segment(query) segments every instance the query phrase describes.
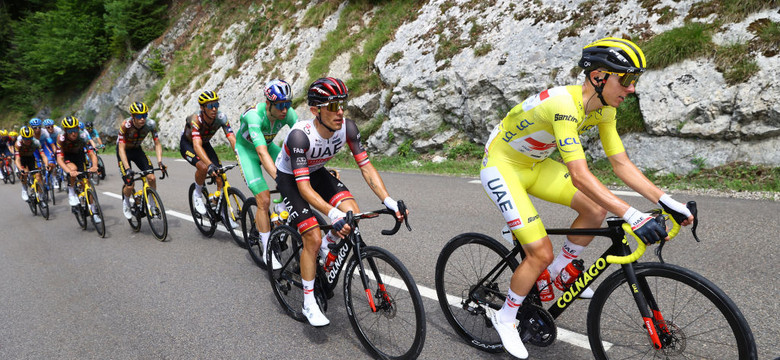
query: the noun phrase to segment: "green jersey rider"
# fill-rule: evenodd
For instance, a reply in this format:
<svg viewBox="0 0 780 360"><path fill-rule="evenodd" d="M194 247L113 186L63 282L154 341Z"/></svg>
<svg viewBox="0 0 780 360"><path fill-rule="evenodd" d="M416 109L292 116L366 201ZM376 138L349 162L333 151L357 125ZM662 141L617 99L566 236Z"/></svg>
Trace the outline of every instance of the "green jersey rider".
<svg viewBox="0 0 780 360"><path fill-rule="evenodd" d="M286 125L291 128L296 123L298 116L292 107L292 91L290 85L283 80L275 79L266 84L264 92L266 100L246 110L240 117L240 126L236 134L236 152L243 176L257 203L258 209L255 213L255 219L262 243L263 255L265 252L270 232L270 221L268 215L270 203L270 195L269 188L262 174L261 165L272 179L276 179L276 171L275 160L282 148L272 142L279 130ZM274 258L274 268L281 268ZM261 258L265 262L265 254Z"/></svg>

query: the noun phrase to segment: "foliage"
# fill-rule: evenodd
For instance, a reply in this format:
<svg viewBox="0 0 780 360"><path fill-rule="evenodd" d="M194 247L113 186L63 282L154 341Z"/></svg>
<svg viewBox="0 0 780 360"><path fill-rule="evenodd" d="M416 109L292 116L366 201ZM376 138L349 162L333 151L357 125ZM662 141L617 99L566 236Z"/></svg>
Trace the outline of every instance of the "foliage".
<svg viewBox="0 0 780 360"><path fill-rule="evenodd" d="M709 25L700 23L687 23L682 27L673 29L658 35L645 42L641 42L638 44L646 55L648 68L653 69L661 69L683 60L695 58L706 55L712 50L713 46L711 40L711 30Z"/></svg>
<svg viewBox="0 0 780 360"><path fill-rule="evenodd" d="M458 159L462 160L473 159L480 159L484 154L484 146L482 146L472 142L463 142L453 146L448 149L446 153L448 158L454 160Z"/></svg>
<svg viewBox="0 0 780 360"><path fill-rule="evenodd" d="M759 71L759 67L750 52L748 44L732 44L730 45L720 46L716 49L715 60L717 70L723 73L724 78L729 85L745 82L753 75Z"/></svg>
<svg viewBox="0 0 780 360"><path fill-rule="evenodd" d="M620 106L618 107L616 115L617 123L617 130L620 135L633 132L643 132L645 128L639 105L639 97L635 94L629 94Z"/></svg>
<svg viewBox="0 0 780 360"><path fill-rule="evenodd" d="M110 48L115 55L127 55L133 50L139 50L149 42L162 34L167 27L166 14L167 6L164 1L158 0L106 0L104 5L105 9L104 19L106 31L110 39Z"/></svg>

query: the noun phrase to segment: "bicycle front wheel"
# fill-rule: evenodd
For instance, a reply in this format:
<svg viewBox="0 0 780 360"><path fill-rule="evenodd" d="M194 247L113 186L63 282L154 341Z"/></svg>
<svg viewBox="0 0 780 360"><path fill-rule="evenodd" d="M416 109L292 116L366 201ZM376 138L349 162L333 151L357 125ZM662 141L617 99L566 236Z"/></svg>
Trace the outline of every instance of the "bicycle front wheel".
<svg viewBox="0 0 780 360"><path fill-rule="evenodd" d="M237 189L230 187L227 192L225 197L223 203L223 221L236 244L243 248L247 248L247 245L243 237L239 228L241 219L241 210L243 205L246 200L245 196Z"/></svg>
<svg viewBox="0 0 780 360"><path fill-rule="evenodd" d="M91 200L89 202L89 206L92 208L87 212L92 213L90 217L93 225L95 227L96 231L101 238L104 238L106 234L105 221L98 199L96 191L94 189L93 184L88 191L88 195Z"/></svg>
<svg viewBox="0 0 780 360"><path fill-rule="evenodd" d="M166 241L168 230L167 218L162 200L154 189L148 187L147 191L147 195L145 200L147 219L150 227L156 238L160 241Z"/></svg>
<svg viewBox="0 0 780 360"><path fill-rule="evenodd" d="M255 197L250 197L245 202L241 211L241 219L242 233L249 253L254 263L262 269L266 269L263 259L264 254L262 247L262 243L259 232L256 225L255 219L255 215L257 211L257 205Z"/></svg>
<svg viewBox="0 0 780 360"><path fill-rule="evenodd" d="M192 183L189 189L188 194L189 205L192 217L195 224L199 231L205 236L210 237L215 233L217 224L210 211L207 210L206 214L200 214L195 208L193 204L192 196L195 192L196 183ZM202 189L202 199L208 199L208 193L204 186ZM211 205L206 204L207 207Z"/></svg>
<svg viewBox="0 0 780 360"><path fill-rule="evenodd" d="M48 220L50 215L47 198L47 192L39 183L37 190L36 188L35 196L37 200L36 202L40 213L42 217L46 220Z"/></svg>
<svg viewBox="0 0 780 360"><path fill-rule="evenodd" d="M272 257L276 257L282 267L275 271L272 266L265 267L275 296L287 314L298 321L306 321L302 311L303 298L302 281L300 274L300 254L303 248L302 238L293 227L282 225L275 228L270 235L267 254L265 254L267 264L272 262Z"/></svg>
<svg viewBox="0 0 780 360"><path fill-rule="evenodd" d="M475 233L464 233L456 236L447 243L441 252L436 264L435 281L438 300L445 317L456 332L470 345L481 350L494 353L503 351L503 345L497 332L493 329L488 308L498 310L503 305L513 272L519 264L515 258L509 259L508 266L490 278L485 279L489 272L511 252L496 240L486 235Z"/></svg>
<svg viewBox="0 0 780 360"><path fill-rule="evenodd" d="M656 350L650 340L623 270L614 272L598 287L589 307L587 322L590 343L594 356L599 359L652 358L740 359L756 359L757 355L752 333L744 317L730 298L714 284L697 273L675 265L655 263L634 264L638 281L645 297L656 299L663 322L658 326L663 348Z"/></svg>
<svg viewBox="0 0 780 360"><path fill-rule="evenodd" d="M56 205L55 193L55 189L53 180L55 175L51 172L49 172L46 178L46 182L47 196L51 201L52 205Z"/></svg>
<svg viewBox="0 0 780 360"><path fill-rule="evenodd" d="M375 355L383 359L413 359L418 357L422 350L425 339L426 327L423 303L414 279L402 263L391 253L381 248L368 246L362 249L360 258L363 263L368 283L368 289L364 288L359 269L357 255L353 256L346 268L344 286L344 299L349 319L362 344ZM369 303L366 290L369 290L373 304Z"/></svg>

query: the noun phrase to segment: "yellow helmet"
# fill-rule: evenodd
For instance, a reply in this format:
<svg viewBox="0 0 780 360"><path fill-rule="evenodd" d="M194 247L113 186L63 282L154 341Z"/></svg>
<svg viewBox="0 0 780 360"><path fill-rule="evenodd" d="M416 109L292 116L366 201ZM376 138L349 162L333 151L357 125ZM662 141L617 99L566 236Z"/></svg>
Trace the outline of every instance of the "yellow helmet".
<svg viewBox="0 0 780 360"><path fill-rule="evenodd" d="M65 129L78 128L80 123L78 119L74 116L70 116L65 118L62 120L62 128Z"/></svg>
<svg viewBox="0 0 780 360"><path fill-rule="evenodd" d="M219 100L219 97L216 92L212 91L205 91L199 95L198 100L199 104L202 105L206 103Z"/></svg>
<svg viewBox="0 0 780 360"><path fill-rule="evenodd" d="M14 138L18 137L19 134L17 132L13 131L11 131L8 135L10 136L8 137Z"/></svg>
<svg viewBox="0 0 780 360"><path fill-rule="evenodd" d="M146 104L142 102L134 102L129 108L130 113L133 114L144 114L148 113L148 108Z"/></svg>
<svg viewBox="0 0 780 360"><path fill-rule="evenodd" d="M22 138L26 139L30 139L33 138L34 134L34 133L31 127L27 126L25 126L21 128L20 131Z"/></svg>
<svg viewBox="0 0 780 360"><path fill-rule="evenodd" d="M587 72L600 68L605 68L609 71L620 73L633 74L640 74L644 72L646 67L646 59L641 49L634 43L629 40L611 37L606 37L585 46L582 51L582 56L578 65L583 68Z"/></svg>
<svg viewBox="0 0 780 360"><path fill-rule="evenodd" d="M3 137L8 136L8 131L4 129L1 129L0 132L0 137Z"/></svg>

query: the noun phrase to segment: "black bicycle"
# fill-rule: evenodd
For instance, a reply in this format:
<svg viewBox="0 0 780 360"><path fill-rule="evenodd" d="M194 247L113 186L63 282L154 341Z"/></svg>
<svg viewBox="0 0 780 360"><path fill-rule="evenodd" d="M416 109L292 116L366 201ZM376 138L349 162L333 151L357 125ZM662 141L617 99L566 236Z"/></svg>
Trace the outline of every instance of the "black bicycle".
<svg viewBox="0 0 780 360"><path fill-rule="evenodd" d="M188 196L191 214L198 230L205 236L210 237L215 233L217 225L221 221L236 243L240 246L245 248L244 239L238 228L240 224L241 208L246 200L245 196L237 189L231 186L228 181L226 174L227 171L237 166L237 164L221 166L217 171L216 176L211 174L208 175L209 180L208 185L215 184L217 175L222 179L223 186L221 191L217 190L211 194L208 190L206 186L202 186L202 198L207 211L205 215L201 214L196 210L192 201L192 196L195 192L196 184L192 183L188 192Z"/></svg>
<svg viewBox="0 0 780 360"><path fill-rule="evenodd" d="M255 215L257 211L257 200L253 197L249 197L244 203L241 212L241 223L244 240L249 253L252 259L257 266L264 270L266 269L260 234L255 221ZM271 230L278 225L289 225L290 218L284 212L280 213L274 210L277 204L284 204L283 199L280 197L276 199L273 199L269 207L268 213ZM321 226L327 224L321 214L315 211L315 216ZM278 194L279 190L270 190L270 194Z"/></svg>
<svg viewBox="0 0 780 360"><path fill-rule="evenodd" d="M384 359L413 359L419 356L424 344L426 323L423 303L414 280L403 264L393 255L385 249L365 245L357 225L359 220L377 217L381 214L389 214L395 218L395 212L389 209L382 209L353 215L351 211L347 213L346 221L353 229L349 235L335 244L330 245L331 252L337 256L328 270L323 266L317 266L314 295L321 310L326 313L328 305L327 300L333 297L340 272L346 268L343 287L344 302L351 325L362 343L374 356ZM303 295L300 271L300 254L303 248L301 235L295 229L287 225L279 225L271 233L265 263L270 263L275 256L283 267L277 271L267 266L267 271L275 296L287 314L299 321L306 322L305 317L302 313ZM394 229L381 231L383 235L393 235L400 229L401 221L396 220ZM398 201L401 214L407 213L403 201ZM322 231L329 231L333 226L320 226ZM412 230L405 218L407 229ZM354 249L354 254L347 260Z"/></svg>
<svg viewBox="0 0 780 360"><path fill-rule="evenodd" d="M159 179L165 179L168 175L167 170L163 168L153 168L133 174L132 182L141 181L144 185L133 194L134 200L131 210L133 216L128 221L134 232L139 232L141 225L141 218L146 217L149 225L156 238L160 241L165 241L167 237L168 229L167 217L163 203L158 193L149 184L146 176L155 172L153 171L161 171L162 175Z"/></svg>
<svg viewBox="0 0 780 360"><path fill-rule="evenodd" d="M586 287L602 275L611 263L621 264L621 269L609 275L597 288L588 308L587 327L591 349L596 359L657 358L680 358L757 359L756 347L749 325L735 304L722 290L702 276L688 269L665 263L662 256L663 243L655 250L660 262L637 263L647 247L640 240L636 251L631 253L625 234L634 234L622 218L609 217L605 229L546 229L549 235L591 235L611 238L613 244L590 267L586 267L570 287L557 298L548 309L543 309L537 286L532 288L518 312L518 330L523 341L538 346L549 346L557 337L555 321ZM503 346L497 333L492 327L489 312L500 309L503 304L511 276L518 264L516 256L526 257L522 247L515 238L511 251L492 237L476 233L465 233L452 238L443 249L437 262L435 280L439 303L448 321L458 334L472 346L487 352L503 352ZM653 210L658 222L670 219L674 225L669 234L670 238L676 236L681 227L665 212ZM689 201L688 206L696 218L692 230L695 240L698 220L695 203Z"/></svg>

